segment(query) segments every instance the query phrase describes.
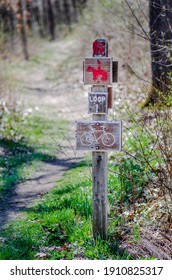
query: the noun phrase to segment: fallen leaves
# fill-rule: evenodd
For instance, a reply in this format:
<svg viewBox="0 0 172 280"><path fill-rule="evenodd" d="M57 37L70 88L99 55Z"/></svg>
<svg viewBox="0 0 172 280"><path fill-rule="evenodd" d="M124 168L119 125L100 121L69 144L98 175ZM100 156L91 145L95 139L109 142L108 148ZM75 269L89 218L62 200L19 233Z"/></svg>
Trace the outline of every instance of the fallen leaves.
<svg viewBox="0 0 172 280"><path fill-rule="evenodd" d="M35 255L36 258L45 260L46 259L51 255L46 253L40 252Z"/></svg>
<svg viewBox="0 0 172 280"><path fill-rule="evenodd" d="M39 252L34 256L39 259L44 259L44 260L49 258L51 255L51 253L57 251L58 253L65 252L69 252L71 249L72 244L69 242L66 243L61 246L44 246L40 248L40 252Z"/></svg>
<svg viewBox="0 0 172 280"><path fill-rule="evenodd" d="M134 205L130 205L126 211L120 214L125 222L119 229L120 235L119 243L122 250L127 250L135 259L148 258L162 259L166 260L171 259L172 255L172 224L169 218L169 214L167 211L166 206L164 202L162 194L160 196L159 190L157 189L152 192L158 193L157 197L151 196L150 195L148 200L141 203L135 202ZM137 226L138 232L134 232Z"/></svg>

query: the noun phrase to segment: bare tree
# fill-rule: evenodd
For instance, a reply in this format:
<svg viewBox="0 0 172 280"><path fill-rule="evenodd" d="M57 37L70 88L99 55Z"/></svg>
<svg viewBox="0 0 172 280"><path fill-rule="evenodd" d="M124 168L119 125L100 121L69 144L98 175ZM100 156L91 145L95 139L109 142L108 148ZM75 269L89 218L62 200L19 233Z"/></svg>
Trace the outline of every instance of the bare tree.
<svg viewBox="0 0 172 280"><path fill-rule="evenodd" d="M18 0L17 3L17 11L16 15L18 22L17 27L20 33L22 46L24 57L27 61L29 58L29 56L27 46L27 39L25 30L25 26L23 14L23 2L22 0Z"/></svg>
<svg viewBox="0 0 172 280"><path fill-rule="evenodd" d="M51 0L47 0L47 7L48 21L49 33L51 36L51 40L54 40L55 38L55 23L53 9L52 5Z"/></svg>
<svg viewBox="0 0 172 280"><path fill-rule="evenodd" d="M149 3L150 32L151 59L152 71L152 88L148 97L147 104L154 104L165 99L169 94L171 90L171 80L170 73L172 73L172 0L150 0Z"/></svg>
<svg viewBox="0 0 172 280"><path fill-rule="evenodd" d="M83 1L83 0L30 0L0 0L0 31L6 36L3 36L4 40L4 47L9 38L8 35L10 35L12 48L13 49L15 45L14 42L14 37L16 34L16 29L19 33L21 38L22 48L25 59L29 58L27 42L27 30L30 30L30 34L34 34L35 30L39 30L39 33L41 37L45 36L50 37L51 40L55 39L55 32L56 26L60 26L59 32L62 30L64 25L69 26L69 32L71 29L71 23L76 22L79 15L80 7L83 9L87 0Z"/></svg>

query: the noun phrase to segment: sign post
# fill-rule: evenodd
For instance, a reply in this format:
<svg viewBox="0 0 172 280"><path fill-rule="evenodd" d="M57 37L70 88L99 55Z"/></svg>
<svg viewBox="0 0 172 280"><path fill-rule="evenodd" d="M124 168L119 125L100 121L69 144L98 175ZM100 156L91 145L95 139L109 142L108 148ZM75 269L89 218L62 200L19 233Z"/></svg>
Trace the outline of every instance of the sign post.
<svg viewBox="0 0 172 280"><path fill-rule="evenodd" d="M121 121L115 121L111 122L107 120L108 108L112 108L112 83L117 81L117 62L114 62L112 58L108 56L108 44L106 40L102 39L98 39L93 42L93 58L85 58L83 68L84 72L83 74L84 84L88 85L92 85L91 92L88 93L88 113L92 115L92 121L78 121L76 124L76 150L92 150L92 173L93 195L93 236L96 240L98 236L102 239L107 239L107 204L108 206L107 197L107 151L121 150Z"/></svg>

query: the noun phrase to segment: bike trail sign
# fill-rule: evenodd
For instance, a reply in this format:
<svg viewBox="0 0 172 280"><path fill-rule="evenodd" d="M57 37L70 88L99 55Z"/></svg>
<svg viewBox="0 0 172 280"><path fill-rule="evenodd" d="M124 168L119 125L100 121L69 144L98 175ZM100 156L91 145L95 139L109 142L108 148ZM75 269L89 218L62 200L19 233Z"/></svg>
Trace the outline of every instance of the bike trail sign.
<svg viewBox="0 0 172 280"><path fill-rule="evenodd" d="M121 128L122 126L121 121L77 121L76 124L76 149L79 150L104 151L121 151Z"/></svg>

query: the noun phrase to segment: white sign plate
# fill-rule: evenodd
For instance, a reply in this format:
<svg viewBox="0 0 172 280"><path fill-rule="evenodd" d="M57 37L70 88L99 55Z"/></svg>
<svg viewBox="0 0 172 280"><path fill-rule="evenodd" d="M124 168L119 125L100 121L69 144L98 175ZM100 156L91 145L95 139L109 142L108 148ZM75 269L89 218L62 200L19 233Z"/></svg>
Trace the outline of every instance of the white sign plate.
<svg viewBox="0 0 172 280"><path fill-rule="evenodd" d="M107 121L77 121L76 124L76 149L79 150L105 151L121 151L122 141L121 133L122 131L122 122L120 121L111 121L113 122Z"/></svg>
<svg viewBox="0 0 172 280"><path fill-rule="evenodd" d="M108 110L108 93L106 92L89 92L88 95L88 113L93 114L107 114Z"/></svg>

